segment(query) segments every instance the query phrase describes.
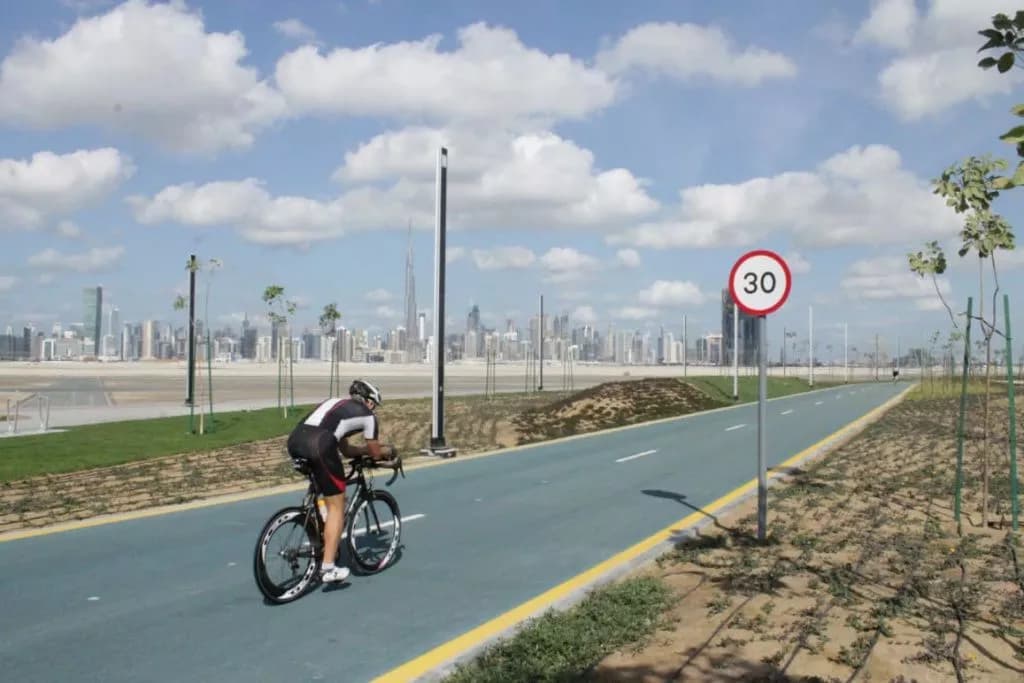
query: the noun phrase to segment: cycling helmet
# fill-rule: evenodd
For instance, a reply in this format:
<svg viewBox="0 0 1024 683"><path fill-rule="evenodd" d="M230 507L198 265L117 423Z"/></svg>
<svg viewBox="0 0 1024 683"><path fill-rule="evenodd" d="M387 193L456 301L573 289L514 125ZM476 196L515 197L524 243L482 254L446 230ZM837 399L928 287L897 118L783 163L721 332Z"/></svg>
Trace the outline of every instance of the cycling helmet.
<svg viewBox="0 0 1024 683"><path fill-rule="evenodd" d="M373 385L361 379L357 379L349 386L349 392L350 396L359 396L366 400L372 400L378 407L382 402L382 396L380 391Z"/></svg>

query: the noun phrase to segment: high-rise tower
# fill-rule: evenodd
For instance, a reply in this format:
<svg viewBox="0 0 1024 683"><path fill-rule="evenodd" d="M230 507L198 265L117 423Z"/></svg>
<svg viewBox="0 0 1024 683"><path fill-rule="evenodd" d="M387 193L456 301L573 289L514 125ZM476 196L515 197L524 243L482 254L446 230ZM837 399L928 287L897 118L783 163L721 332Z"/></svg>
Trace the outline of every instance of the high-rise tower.
<svg viewBox="0 0 1024 683"><path fill-rule="evenodd" d="M410 360L418 344L418 335L413 334L412 330L417 330L417 310L415 290L415 282L413 260L413 248L411 226L410 220L408 230L408 246L405 273L405 328L407 332L406 341L406 349L410 354Z"/></svg>
<svg viewBox="0 0 1024 683"><path fill-rule="evenodd" d="M98 357L101 353L102 335L102 286L88 287L83 289L83 306L84 310L83 321L84 333L86 337L91 337L94 342L94 355Z"/></svg>

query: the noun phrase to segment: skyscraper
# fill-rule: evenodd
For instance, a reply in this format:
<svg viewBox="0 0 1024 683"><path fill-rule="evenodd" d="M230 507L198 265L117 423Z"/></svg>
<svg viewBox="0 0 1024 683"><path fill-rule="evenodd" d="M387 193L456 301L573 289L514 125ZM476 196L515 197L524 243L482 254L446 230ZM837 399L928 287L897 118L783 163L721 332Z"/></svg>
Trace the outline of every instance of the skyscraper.
<svg viewBox="0 0 1024 683"><path fill-rule="evenodd" d="M120 331L120 323L119 308L113 305L108 312L108 325L107 334L115 336L119 335Z"/></svg>
<svg viewBox="0 0 1024 683"><path fill-rule="evenodd" d="M739 365L751 366L756 364L758 343L757 318L739 310L739 336L740 340L739 359ZM722 288L722 335L723 351L722 360L723 364L732 364L735 351L733 347L734 335L734 301L728 288Z"/></svg>
<svg viewBox="0 0 1024 683"><path fill-rule="evenodd" d="M83 302L84 310L83 323L86 336L91 336L94 342L95 355L99 355L102 341L102 286L88 287L83 289Z"/></svg>
<svg viewBox="0 0 1024 683"><path fill-rule="evenodd" d="M417 312L413 258L413 250L411 226L410 220L408 231L408 246L405 273L405 328L407 332L405 348L411 355L418 344L418 335L412 334L412 330L417 330Z"/></svg>

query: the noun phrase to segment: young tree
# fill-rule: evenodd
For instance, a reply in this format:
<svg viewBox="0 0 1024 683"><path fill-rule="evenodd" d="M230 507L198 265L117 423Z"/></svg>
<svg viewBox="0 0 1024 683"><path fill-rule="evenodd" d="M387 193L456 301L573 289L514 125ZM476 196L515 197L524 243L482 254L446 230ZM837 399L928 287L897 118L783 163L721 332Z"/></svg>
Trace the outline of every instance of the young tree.
<svg viewBox="0 0 1024 683"><path fill-rule="evenodd" d="M183 295L178 294L173 301L173 309L176 311L186 311L188 308L188 299ZM194 390L193 393L193 399L190 405L189 430L190 433L195 433L193 424L194 416ZM192 353L192 349L187 349L186 354L186 359L188 359L188 355ZM186 312L186 330L188 327L189 322L187 313ZM189 268L188 264L185 268ZM188 373L188 369L186 369L186 373Z"/></svg>
<svg viewBox="0 0 1024 683"><path fill-rule="evenodd" d="M222 267L223 263L219 258L211 258L206 264L206 268L210 275L206 281L206 287L204 307L204 336L206 343L207 375L208 387L208 399L210 415L211 427L213 426L213 390L212 377L213 335L209 319L209 307L210 293L212 286L214 272Z"/></svg>
<svg viewBox="0 0 1024 683"><path fill-rule="evenodd" d="M325 305L319 321L323 334L331 334L334 340L332 344L331 353L330 380L329 396L333 396L336 378L338 371L338 355L339 341L337 337L337 322L341 317L341 313L337 310L336 303L332 303ZM337 377L338 391L340 391L340 377Z"/></svg>
<svg viewBox="0 0 1024 683"><path fill-rule="evenodd" d="M972 156L948 168L934 181L935 187L934 193L944 197L947 204L958 214L966 214L960 236L962 243L958 253L963 257L973 252L978 257L979 273L979 310L977 316L972 316L981 324L983 336L979 343L984 345L986 364L984 415L982 450L983 488L982 524L987 527L988 518L989 462L988 452L992 348L992 337L997 331L998 310L996 306L999 284L996 254L999 249L1011 250L1015 247L1013 231L1003 218L991 210L992 203L999 195L997 170L1005 168L1005 161L986 156L980 157ZM922 277L930 275L936 284L936 291L950 315L955 330L959 329L956 319L937 285L936 276L943 273L948 265L942 249L936 241L926 244L926 251L908 254L910 269ZM994 285L991 322L985 319L985 265L990 264Z"/></svg>
<svg viewBox="0 0 1024 683"><path fill-rule="evenodd" d="M999 73L1005 73L1016 67L1021 67L1015 57L1024 50L1024 11L1017 11L1013 19L1001 12L992 17L990 28L978 32L988 40L979 48L978 52L997 51L1001 54L998 58L990 56L982 58L978 63L979 67L986 70L996 67ZM1015 146L1018 157L1024 157L1024 125L1017 125L999 137L1002 141ZM1012 176L1000 178L995 182L998 189L1010 189L1024 184L1024 160L1018 164ZM1024 104L1018 104L1011 108L1011 113L1019 117L1024 117Z"/></svg>
<svg viewBox="0 0 1024 683"><path fill-rule="evenodd" d="M294 394L293 386L292 357L292 350L290 320L296 309L296 303L284 298L284 287L277 285L266 286L262 299L268 306L268 317L274 329L278 330L278 347L275 351L278 359L278 407L283 409L283 414L287 419L288 413L288 406L282 404L283 370L284 355L281 351L281 343L280 328L284 325L287 336L287 344L289 360L289 383L292 399Z"/></svg>

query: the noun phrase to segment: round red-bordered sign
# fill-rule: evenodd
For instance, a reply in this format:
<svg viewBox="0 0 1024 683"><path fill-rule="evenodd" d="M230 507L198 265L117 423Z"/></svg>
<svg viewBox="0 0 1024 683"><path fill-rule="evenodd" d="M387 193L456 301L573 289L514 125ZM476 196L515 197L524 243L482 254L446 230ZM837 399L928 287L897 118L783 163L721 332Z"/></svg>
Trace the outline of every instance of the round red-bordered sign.
<svg viewBox="0 0 1024 683"><path fill-rule="evenodd" d="M788 298L792 284L791 272L786 262L777 254L769 250L755 250L745 254L737 260L730 273L729 282L730 293L739 308L749 315L760 316L767 315L779 309Z"/></svg>

